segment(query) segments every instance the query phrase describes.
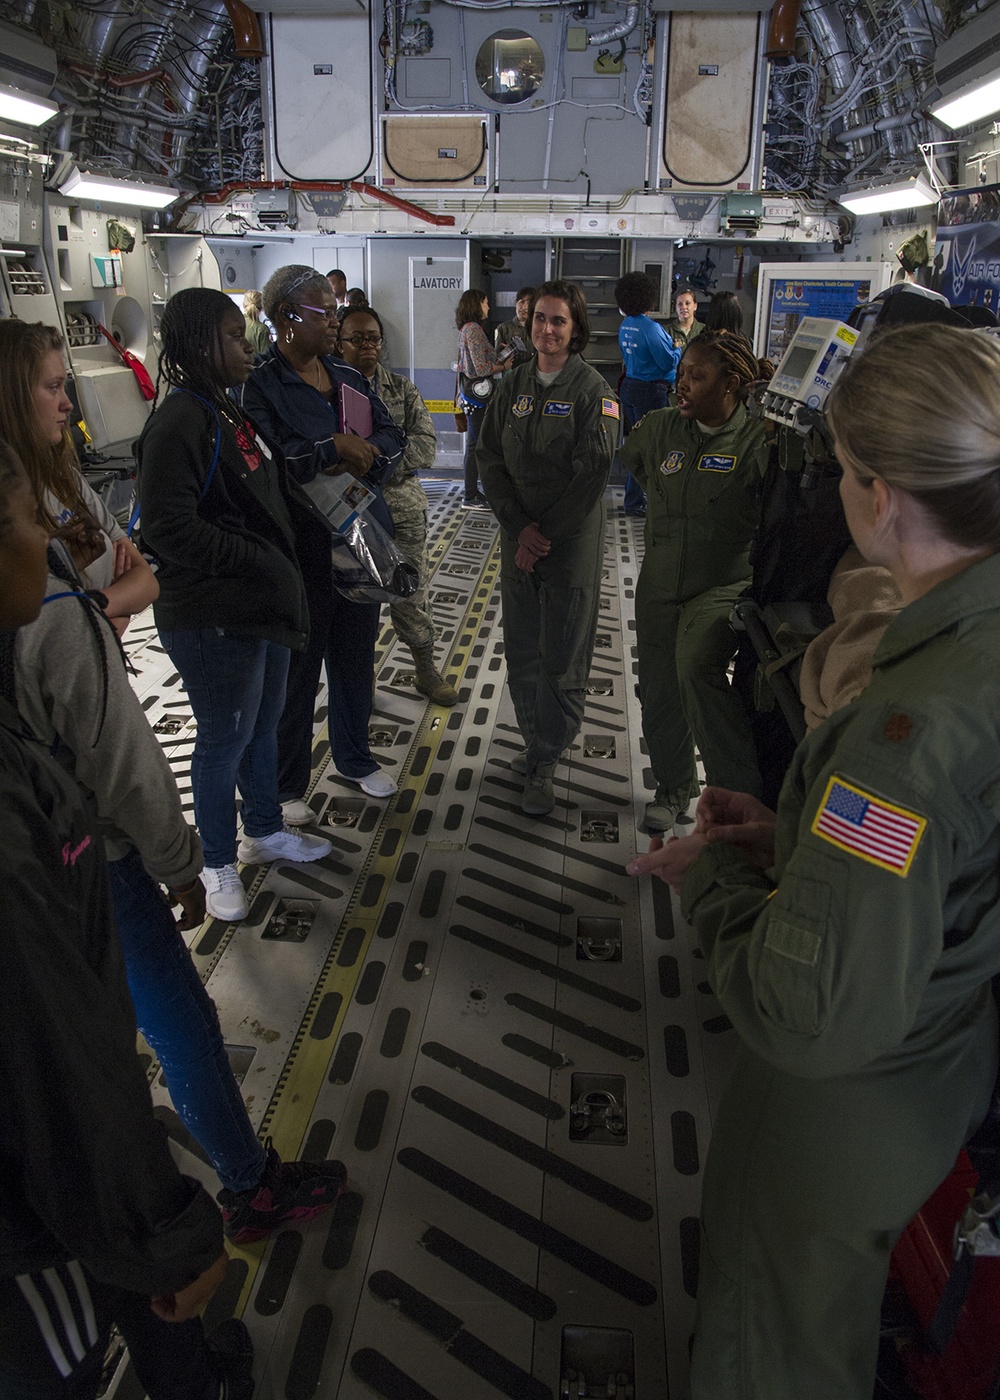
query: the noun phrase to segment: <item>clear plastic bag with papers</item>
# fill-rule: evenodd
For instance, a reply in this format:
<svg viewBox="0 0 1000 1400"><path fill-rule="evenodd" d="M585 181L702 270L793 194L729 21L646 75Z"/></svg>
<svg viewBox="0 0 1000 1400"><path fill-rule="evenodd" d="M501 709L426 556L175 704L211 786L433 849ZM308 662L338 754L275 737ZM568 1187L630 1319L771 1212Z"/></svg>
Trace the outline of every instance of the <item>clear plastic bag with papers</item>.
<svg viewBox="0 0 1000 1400"><path fill-rule="evenodd" d="M334 586L344 597L357 602L393 602L412 597L418 586L418 569L403 557L394 541L376 520L366 513L375 498L374 493L360 481L346 473L331 475L321 470L311 481L299 486L315 512L323 519L331 534L331 558Z"/></svg>

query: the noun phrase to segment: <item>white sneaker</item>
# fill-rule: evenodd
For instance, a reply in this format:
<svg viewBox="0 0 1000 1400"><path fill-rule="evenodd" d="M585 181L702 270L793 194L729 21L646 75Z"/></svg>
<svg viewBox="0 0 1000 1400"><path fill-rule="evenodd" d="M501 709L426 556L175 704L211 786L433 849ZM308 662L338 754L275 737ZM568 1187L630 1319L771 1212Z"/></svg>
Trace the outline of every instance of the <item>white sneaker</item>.
<svg viewBox="0 0 1000 1400"><path fill-rule="evenodd" d="M304 800L300 799L281 803L281 807L284 824L292 827L309 825L314 823L318 820L316 814Z"/></svg>
<svg viewBox="0 0 1000 1400"><path fill-rule="evenodd" d="M211 916L224 922L239 922L247 917L249 910L246 894L235 865L229 864L216 868L205 867L201 877L206 889L206 909Z"/></svg>
<svg viewBox="0 0 1000 1400"><path fill-rule="evenodd" d="M374 798L381 799L389 798L398 791L398 787L394 780L381 769L376 769L374 772L359 778L347 777L347 781L355 783L368 795Z"/></svg>
<svg viewBox="0 0 1000 1400"><path fill-rule="evenodd" d="M263 865L278 860L306 863L321 859L332 851L331 842L309 834L284 828L268 836L261 838L242 837L237 852L239 860L247 864Z"/></svg>

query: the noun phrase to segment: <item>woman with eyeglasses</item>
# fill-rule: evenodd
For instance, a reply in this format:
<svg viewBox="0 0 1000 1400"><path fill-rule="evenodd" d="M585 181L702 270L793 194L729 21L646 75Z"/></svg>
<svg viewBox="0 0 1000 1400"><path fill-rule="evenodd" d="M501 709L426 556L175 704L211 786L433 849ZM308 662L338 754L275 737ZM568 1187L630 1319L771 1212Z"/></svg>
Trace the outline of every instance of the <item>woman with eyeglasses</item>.
<svg viewBox="0 0 1000 1400"><path fill-rule="evenodd" d="M378 486L393 473L405 448L405 437L363 375L337 358L337 300L327 277L304 264L278 268L262 290L264 311L278 333L267 357L252 372L241 395L245 410L282 449L291 479L306 484L320 472L352 474L376 491L371 513L391 534L394 526ZM321 667L325 661L329 689L328 722L331 753L337 772L369 796L384 799L396 793L396 784L371 754L368 729L374 690L374 653L379 624L379 605L346 600L333 585L330 536L325 524L302 511L296 517L296 549L309 603L310 637L306 650L294 654L289 670L285 706L278 729L279 796L288 825L307 825L315 815L304 799L311 780L314 711ZM369 399L372 429L367 439L351 432L343 420L341 400L342 385Z"/></svg>
<svg viewBox="0 0 1000 1400"><path fill-rule="evenodd" d="M417 474L434 466L437 444L433 423L418 389L407 377L390 371L378 362L384 339L381 319L371 307L349 308L340 321L339 351L344 360L362 373L406 436L406 449L393 475L384 484L384 495L394 523L396 545L419 572L419 587L413 597L393 603L389 611L397 635L412 652L415 668L415 689L436 704L450 706L458 702L458 691L435 669L434 654L436 631L428 599L427 516L428 500Z"/></svg>

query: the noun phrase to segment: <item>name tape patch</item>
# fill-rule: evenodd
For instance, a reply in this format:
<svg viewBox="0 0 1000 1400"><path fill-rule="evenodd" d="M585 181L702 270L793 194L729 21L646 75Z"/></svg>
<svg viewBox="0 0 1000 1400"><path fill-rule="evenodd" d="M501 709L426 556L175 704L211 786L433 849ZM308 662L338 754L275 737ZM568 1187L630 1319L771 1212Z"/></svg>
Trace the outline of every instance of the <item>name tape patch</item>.
<svg viewBox="0 0 1000 1400"><path fill-rule="evenodd" d="M811 827L813 833L841 849L903 877L907 876L927 824L926 818L877 798L844 779L832 776Z"/></svg>
<svg viewBox="0 0 1000 1400"><path fill-rule="evenodd" d="M620 412L618 403L614 399L606 398L602 398L602 415L616 419L620 419Z"/></svg>
<svg viewBox="0 0 1000 1400"><path fill-rule="evenodd" d="M573 406L571 402L550 400L545 404L542 415L562 417L566 417L571 414Z"/></svg>
<svg viewBox="0 0 1000 1400"><path fill-rule="evenodd" d="M734 456L703 454L697 463L697 470L726 473L734 470L738 459Z"/></svg>

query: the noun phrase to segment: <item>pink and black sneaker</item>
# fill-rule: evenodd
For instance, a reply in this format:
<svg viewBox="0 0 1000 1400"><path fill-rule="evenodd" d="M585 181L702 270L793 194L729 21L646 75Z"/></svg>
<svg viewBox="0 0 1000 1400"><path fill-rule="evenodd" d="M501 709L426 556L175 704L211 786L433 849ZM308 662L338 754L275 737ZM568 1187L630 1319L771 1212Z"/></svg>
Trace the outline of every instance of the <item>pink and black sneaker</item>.
<svg viewBox="0 0 1000 1400"><path fill-rule="evenodd" d="M255 1188L241 1192L222 1189L217 1197L223 1213L225 1235L236 1243L247 1244L260 1240L280 1226L289 1222L305 1223L331 1207L343 1191L348 1176L344 1164L335 1160L318 1163L306 1161L283 1162L267 1139L267 1163L259 1185Z"/></svg>

